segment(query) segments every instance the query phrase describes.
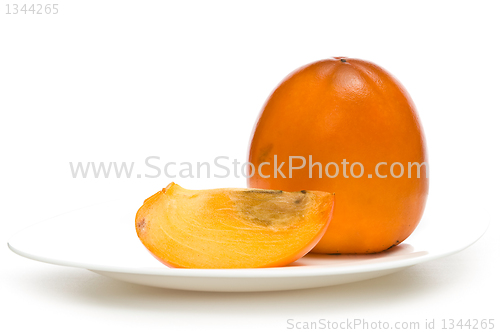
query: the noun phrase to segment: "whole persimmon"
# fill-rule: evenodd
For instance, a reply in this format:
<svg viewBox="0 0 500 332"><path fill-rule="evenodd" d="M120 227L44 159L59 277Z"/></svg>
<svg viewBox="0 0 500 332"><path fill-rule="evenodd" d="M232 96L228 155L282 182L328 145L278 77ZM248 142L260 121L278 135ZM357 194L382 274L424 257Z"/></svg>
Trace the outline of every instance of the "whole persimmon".
<svg viewBox="0 0 500 332"><path fill-rule="evenodd" d="M333 57L306 65L293 72L281 82L265 103L253 132L248 160L254 165L255 174L248 179L248 187L291 191L308 190L334 192L336 196L336 208L326 233L312 251L318 253L343 254L359 254L380 252L399 244L412 233L421 219L425 206L429 188L426 145L422 126L414 104L405 88L384 69L370 62L346 57Z"/></svg>

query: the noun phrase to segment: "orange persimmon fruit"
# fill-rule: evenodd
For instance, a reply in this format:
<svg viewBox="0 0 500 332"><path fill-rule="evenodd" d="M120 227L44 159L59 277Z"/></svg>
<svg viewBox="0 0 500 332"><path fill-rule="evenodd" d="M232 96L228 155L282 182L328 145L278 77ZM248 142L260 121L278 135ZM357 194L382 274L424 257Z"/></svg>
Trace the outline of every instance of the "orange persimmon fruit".
<svg viewBox="0 0 500 332"><path fill-rule="evenodd" d="M252 188L275 189L293 191L301 189L336 192L336 207L328 230L312 252L337 254L359 254L380 252L400 243L412 233L421 219L425 206L429 188L426 145L422 126L414 104L405 88L385 70L371 62L344 57L333 57L306 65L293 72L281 82L265 103L253 131L249 153L249 160L256 168L262 164L261 171L248 179L248 186ZM306 166L301 169L292 169L293 173L289 177L289 166L300 167L305 160ZM285 177L275 171L283 163L281 170ZM290 159L291 156L300 156L306 160Z"/></svg>
<svg viewBox="0 0 500 332"><path fill-rule="evenodd" d="M279 190L235 189L189 190L172 183L146 200L136 215L135 223L137 235L146 248L161 262L170 267L191 268L251 268L284 266L302 257L316 245L326 230L333 210L334 194L325 192L311 191L286 192Z"/></svg>

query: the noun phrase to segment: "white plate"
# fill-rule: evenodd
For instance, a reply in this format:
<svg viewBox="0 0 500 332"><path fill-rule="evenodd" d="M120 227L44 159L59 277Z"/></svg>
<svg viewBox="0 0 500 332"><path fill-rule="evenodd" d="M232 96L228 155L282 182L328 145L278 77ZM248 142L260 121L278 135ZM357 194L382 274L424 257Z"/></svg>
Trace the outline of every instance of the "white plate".
<svg viewBox="0 0 500 332"><path fill-rule="evenodd" d="M288 267L255 269L175 269L164 266L151 256L136 236L134 224L135 214L142 201L122 201L96 205L61 215L34 225L16 234L8 244L9 248L17 254L35 260L54 264L88 269L99 274L120 280L139 284L166 288L203 291L224 291L228 292L269 291L312 288L347 283L369 279L393 273L414 265L459 252L472 244L480 238L487 228L487 223L475 221L457 223L457 219L446 215L436 220L426 215L414 233L402 244L380 254L362 255L327 255L309 254Z"/></svg>

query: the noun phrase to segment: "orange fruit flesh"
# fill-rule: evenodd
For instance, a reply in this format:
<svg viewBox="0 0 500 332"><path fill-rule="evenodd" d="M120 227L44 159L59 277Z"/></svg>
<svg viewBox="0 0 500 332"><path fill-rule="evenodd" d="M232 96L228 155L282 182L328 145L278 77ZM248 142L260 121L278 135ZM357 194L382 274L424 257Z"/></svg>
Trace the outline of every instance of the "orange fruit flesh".
<svg viewBox="0 0 500 332"><path fill-rule="evenodd" d="M170 267L195 268L251 268L284 266L300 258L314 247L327 229L333 209L334 195L330 193L314 191L288 192L277 190L240 189L188 190L172 183L164 189L146 200L136 215L136 232L142 243L158 260Z"/></svg>

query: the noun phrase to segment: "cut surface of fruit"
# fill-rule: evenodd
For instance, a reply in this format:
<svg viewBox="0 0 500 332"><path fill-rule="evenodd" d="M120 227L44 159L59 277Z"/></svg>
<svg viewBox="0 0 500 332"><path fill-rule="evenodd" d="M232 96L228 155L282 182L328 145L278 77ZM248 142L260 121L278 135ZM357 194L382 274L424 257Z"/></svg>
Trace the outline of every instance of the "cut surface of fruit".
<svg viewBox="0 0 500 332"><path fill-rule="evenodd" d="M170 267L197 268L248 268L284 266L300 258L313 248L327 229L334 205L334 194L316 191L285 192L280 190L238 189L187 190L172 182L166 188L147 199L137 213L135 223L137 234L143 244L158 260Z"/></svg>

